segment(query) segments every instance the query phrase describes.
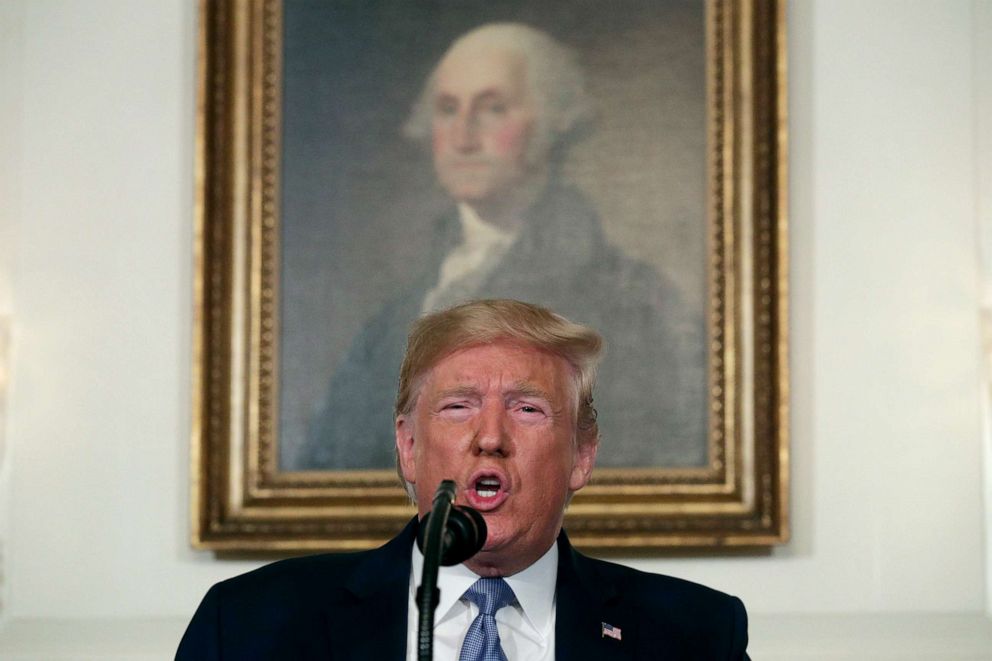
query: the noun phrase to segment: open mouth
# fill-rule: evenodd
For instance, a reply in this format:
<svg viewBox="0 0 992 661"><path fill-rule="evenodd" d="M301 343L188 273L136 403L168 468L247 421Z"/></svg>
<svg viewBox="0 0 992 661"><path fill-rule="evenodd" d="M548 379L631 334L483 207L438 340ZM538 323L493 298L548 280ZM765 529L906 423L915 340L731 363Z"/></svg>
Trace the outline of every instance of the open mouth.
<svg viewBox="0 0 992 661"><path fill-rule="evenodd" d="M478 495L483 498L494 498L499 492L501 485L501 481L495 477L484 477L477 480L475 484L475 490Z"/></svg>
<svg viewBox="0 0 992 661"><path fill-rule="evenodd" d="M490 511L499 507L509 495L510 485L506 476L494 471L478 471L468 483L468 487L465 491L465 497L469 505L481 511Z"/></svg>

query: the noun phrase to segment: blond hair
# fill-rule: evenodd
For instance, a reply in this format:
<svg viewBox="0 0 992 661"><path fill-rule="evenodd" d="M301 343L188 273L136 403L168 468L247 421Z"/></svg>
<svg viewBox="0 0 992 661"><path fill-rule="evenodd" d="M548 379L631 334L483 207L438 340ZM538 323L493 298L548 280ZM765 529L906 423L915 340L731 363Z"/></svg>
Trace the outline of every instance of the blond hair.
<svg viewBox="0 0 992 661"><path fill-rule="evenodd" d="M592 329L571 321L544 307L511 299L487 299L468 302L420 318L412 327L400 373L398 392L395 407L395 416L408 415L413 410L424 377L443 358L460 349L505 340L515 341L560 356L573 370L577 438L583 442L598 440L597 413L593 405L592 391L595 383L596 371L603 345L602 336Z"/></svg>

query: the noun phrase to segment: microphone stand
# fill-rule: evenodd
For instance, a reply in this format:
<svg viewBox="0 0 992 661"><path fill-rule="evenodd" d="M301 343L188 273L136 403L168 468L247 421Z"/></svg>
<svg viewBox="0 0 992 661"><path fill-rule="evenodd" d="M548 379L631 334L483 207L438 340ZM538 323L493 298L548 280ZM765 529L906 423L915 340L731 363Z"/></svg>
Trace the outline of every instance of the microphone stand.
<svg viewBox="0 0 992 661"><path fill-rule="evenodd" d="M418 641L418 661L433 661L433 627L435 610L439 600L439 591L437 587L438 573L444 551L443 538L455 495L455 483L451 480L442 480L433 500L433 507L426 521L427 528L423 551L424 559L422 581L416 595L419 612Z"/></svg>

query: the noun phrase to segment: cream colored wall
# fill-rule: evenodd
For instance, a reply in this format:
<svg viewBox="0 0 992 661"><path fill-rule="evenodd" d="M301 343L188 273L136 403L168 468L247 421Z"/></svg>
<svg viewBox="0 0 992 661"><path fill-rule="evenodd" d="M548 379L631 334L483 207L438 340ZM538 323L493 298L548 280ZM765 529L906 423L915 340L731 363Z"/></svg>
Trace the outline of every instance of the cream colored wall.
<svg viewBox="0 0 992 661"><path fill-rule="evenodd" d="M5 81L0 87L0 123L4 128L0 133L0 324L7 323L7 343L5 347L0 336L0 563L9 555L11 465L10 452L6 436L7 385L10 375L10 317L12 309L12 282L14 246L16 242L15 226L19 208L21 127L20 122L20 91L23 86L22 68L23 32L21 28L23 9L20 3L0 4L0 81ZM8 602L9 581L0 581L0 619L4 616ZM0 565L0 577L4 567Z"/></svg>
<svg viewBox="0 0 992 661"><path fill-rule="evenodd" d="M185 0L152 3L127 0L88 2L27 1L5 5L5 12L17 14L21 26L20 82L11 111L20 130L20 154L15 173L19 193L4 220L16 238L11 250L14 327L14 369L7 424L9 474L3 507L10 521L5 533L2 576L7 589L6 616L139 616L190 612L206 584L248 565L220 563L189 549L187 509L191 308L192 182L196 3Z"/></svg>
<svg viewBox="0 0 992 661"><path fill-rule="evenodd" d="M975 18L973 22L975 105L977 206L978 230L982 272L983 344L985 353L983 406L985 412L984 449L984 477L986 577L986 610L992 615L992 2L974 0Z"/></svg>
<svg viewBox="0 0 992 661"><path fill-rule="evenodd" d="M638 560L630 564L686 576L741 595L752 612L975 611L985 608L988 515L983 509L978 323L979 271L975 243L977 205L973 19L977 13L972 0L922 2L825 0L792 4L790 18L792 164L794 541L764 557ZM187 543L192 176L195 3L185 0L159 2L15 0L0 4L3 45L1 126L18 130L3 139L0 275L6 275L15 326L14 367L0 477L4 617L187 616L210 583L253 566L191 551Z"/></svg>
<svg viewBox="0 0 992 661"><path fill-rule="evenodd" d="M698 578L747 595L753 609L785 611L958 610L983 608L984 573L981 441L975 233L975 149L972 80L972 2L907 2L793 2L790 16L792 111L793 359L794 542L766 559L644 562L640 565Z"/></svg>

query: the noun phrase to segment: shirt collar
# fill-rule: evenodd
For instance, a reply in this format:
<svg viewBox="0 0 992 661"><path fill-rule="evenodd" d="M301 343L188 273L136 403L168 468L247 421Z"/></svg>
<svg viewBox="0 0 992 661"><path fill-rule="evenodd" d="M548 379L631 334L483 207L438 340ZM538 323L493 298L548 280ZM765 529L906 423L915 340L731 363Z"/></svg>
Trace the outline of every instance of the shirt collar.
<svg viewBox="0 0 992 661"><path fill-rule="evenodd" d="M517 574L504 578L514 592L524 617L539 635L546 637L553 630L558 558L558 545L554 542L546 553L531 565ZM438 576L439 602L435 612L435 623L439 623L452 614L452 610L467 589L481 577L462 564L449 567L440 567ZM412 550L411 573L411 587L414 591L422 575L424 556L415 542Z"/></svg>
<svg viewBox="0 0 992 661"><path fill-rule="evenodd" d="M516 596L525 617L539 634L546 637L552 630L555 622L553 617L557 577L558 555L558 545L554 542L547 552L534 563L519 573L504 578Z"/></svg>

